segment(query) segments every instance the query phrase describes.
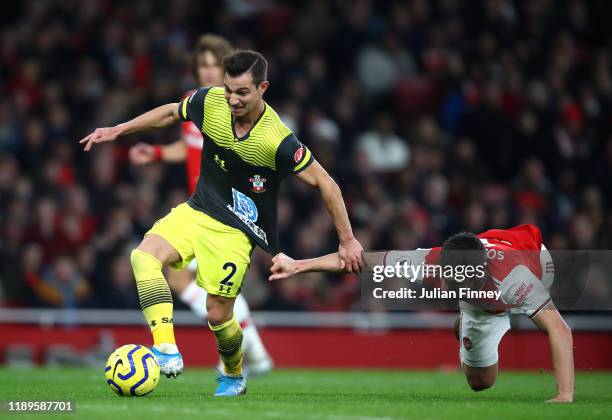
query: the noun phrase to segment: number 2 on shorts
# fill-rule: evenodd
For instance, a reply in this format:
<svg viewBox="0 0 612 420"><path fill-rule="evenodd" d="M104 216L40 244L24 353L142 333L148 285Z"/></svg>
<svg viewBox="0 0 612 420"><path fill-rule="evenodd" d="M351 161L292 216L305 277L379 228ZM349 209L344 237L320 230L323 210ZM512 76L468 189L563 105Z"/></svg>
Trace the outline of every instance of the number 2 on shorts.
<svg viewBox="0 0 612 420"><path fill-rule="evenodd" d="M236 272L237 268L235 264L231 262L228 262L223 265L223 269L226 270L229 268L230 270L229 274L222 280L220 282L220 286L219 290L220 292L224 292L226 287L228 293L229 291L234 284L234 283L230 281L230 280Z"/></svg>

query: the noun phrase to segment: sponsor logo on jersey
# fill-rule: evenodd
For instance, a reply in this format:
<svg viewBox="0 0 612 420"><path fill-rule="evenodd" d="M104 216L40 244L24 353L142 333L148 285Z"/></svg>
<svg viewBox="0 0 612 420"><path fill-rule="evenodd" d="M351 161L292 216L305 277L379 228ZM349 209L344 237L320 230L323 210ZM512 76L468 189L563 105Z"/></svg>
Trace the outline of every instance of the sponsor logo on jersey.
<svg viewBox="0 0 612 420"><path fill-rule="evenodd" d="M510 302L516 305L520 305L524 303L530 293L533 289L534 285L530 283L522 283L514 293L513 298L513 302Z"/></svg>
<svg viewBox="0 0 612 420"><path fill-rule="evenodd" d="M300 147L294 154L294 159L296 163L299 163L301 160L304 154L304 148L305 147L301 146Z"/></svg>
<svg viewBox="0 0 612 420"><path fill-rule="evenodd" d="M249 178L249 182L252 183L251 190L256 193L262 193L266 191L265 185L266 179L267 178L264 178L259 175L255 175L251 178Z"/></svg>
<svg viewBox="0 0 612 420"><path fill-rule="evenodd" d="M258 210L253 200L241 192L233 188L232 189L233 205L227 205L227 208L239 218L255 235L267 244L268 244L267 236L264 230L255 224L258 218Z"/></svg>

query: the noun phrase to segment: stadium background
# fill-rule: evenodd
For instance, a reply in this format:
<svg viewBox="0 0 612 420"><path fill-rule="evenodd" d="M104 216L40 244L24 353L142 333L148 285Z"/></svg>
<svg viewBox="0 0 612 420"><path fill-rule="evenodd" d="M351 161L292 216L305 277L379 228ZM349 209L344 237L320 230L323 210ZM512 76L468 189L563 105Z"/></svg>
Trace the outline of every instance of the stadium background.
<svg viewBox="0 0 612 420"><path fill-rule="evenodd" d="M129 137L85 155L77 142L94 127L117 124L157 105L176 101L194 85L190 70L190 54L195 38L206 31L226 36L239 47L260 50L270 61L268 100L341 186L356 235L366 249L407 249L439 245L447 235L462 229L476 232L528 222L540 226L549 249L611 249L612 92L610 6L606 1L401 1L337 1L289 2L228 0L224 2L153 1L119 2L101 1L27 1L6 3L0 21L0 298L6 352L10 345L27 343L41 361L50 342L87 350L111 334L116 342L133 339L149 340L139 312L108 312L139 308L128 253L157 218L187 198L184 166L154 164L140 169L128 165L127 149L138 141L168 143L178 138L178 128ZM266 282L270 256L257 251L243 291L265 328L261 334L280 364L341 365L343 360L301 354L311 340L326 340L370 351L384 338L399 354L378 362L382 366L431 367L446 363L456 365L456 343L448 330L453 316L375 313L366 323L344 312L361 310L358 278L315 274L272 284ZM286 183L280 205L281 242L286 253L299 258L319 255L336 249L334 228L316 192L293 180ZM586 315L577 334L576 366L612 368L612 337L597 317ZM526 362L527 348L546 348L546 338L529 331L517 331L504 340L502 362L517 368L549 363L546 357ZM186 360L214 361L215 355L199 355L200 341L213 339L184 313L186 325L177 335L198 344L186 352ZM401 356L427 345L437 349L417 359ZM343 330L342 335L317 327L332 317L328 327ZM354 364L378 363L362 354ZM87 314L93 319L88 326L79 325Z"/></svg>

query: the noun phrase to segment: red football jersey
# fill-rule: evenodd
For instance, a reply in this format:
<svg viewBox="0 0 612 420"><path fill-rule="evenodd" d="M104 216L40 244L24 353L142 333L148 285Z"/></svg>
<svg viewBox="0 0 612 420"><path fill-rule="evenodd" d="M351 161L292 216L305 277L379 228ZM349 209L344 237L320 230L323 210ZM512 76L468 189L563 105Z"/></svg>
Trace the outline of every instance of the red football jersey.
<svg viewBox="0 0 612 420"><path fill-rule="evenodd" d="M182 140L186 142L187 148L186 166L188 181L189 195L193 194L200 175L201 154L203 146L203 134L191 121L181 122L181 134ZM184 97L187 97L196 91L192 90L186 93Z"/></svg>
<svg viewBox="0 0 612 420"><path fill-rule="evenodd" d="M501 292L500 301L467 302L478 306L523 313L533 316L545 305L551 300L548 291L551 281L543 282L544 276L552 276L554 272L553 263L549 253L543 248L541 232L536 226L525 224L505 230L497 229L489 230L477 235L487 250L487 270L488 274L481 290ZM406 251L389 251L385 257L385 264L393 265L398 261L410 261L414 265L422 263L426 265L437 265L439 262L441 247L436 247L428 250ZM424 285L431 287L439 287L439 280L430 278L420 278Z"/></svg>

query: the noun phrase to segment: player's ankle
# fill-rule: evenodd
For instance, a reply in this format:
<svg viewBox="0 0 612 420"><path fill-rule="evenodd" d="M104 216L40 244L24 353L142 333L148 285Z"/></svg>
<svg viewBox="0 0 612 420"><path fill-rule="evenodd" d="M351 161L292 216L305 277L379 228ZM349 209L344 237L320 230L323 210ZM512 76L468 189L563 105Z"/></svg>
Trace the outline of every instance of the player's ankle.
<svg viewBox="0 0 612 420"><path fill-rule="evenodd" d="M227 373L224 369L223 374L224 376L234 378L238 378L243 377L243 374L241 370L239 373Z"/></svg>
<svg viewBox="0 0 612 420"><path fill-rule="evenodd" d="M170 354L178 353L179 351L177 345L173 343L160 343L153 346L158 350L163 353Z"/></svg>

